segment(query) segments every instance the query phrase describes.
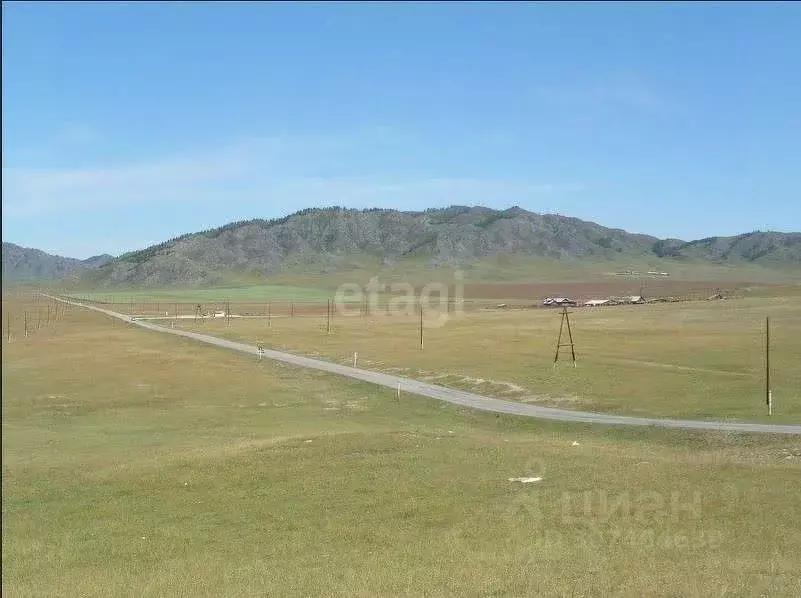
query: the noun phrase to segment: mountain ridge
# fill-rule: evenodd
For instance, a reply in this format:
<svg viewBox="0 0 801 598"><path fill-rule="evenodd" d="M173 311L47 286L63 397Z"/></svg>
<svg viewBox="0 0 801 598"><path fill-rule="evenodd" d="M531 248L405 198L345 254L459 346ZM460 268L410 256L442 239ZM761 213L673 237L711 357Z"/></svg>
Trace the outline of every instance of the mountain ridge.
<svg viewBox="0 0 801 598"><path fill-rule="evenodd" d="M502 254L509 254L558 260L574 258L599 260L636 259L700 260L715 264L757 264L767 266L801 265L801 234L756 231L731 237L709 237L688 242L633 233L568 216L533 213L516 206L503 210L457 205L414 212L376 208L360 210L339 207L309 208L278 218L234 221L212 229L181 235L155 245L114 258L98 256L73 264L62 264L62 270L68 270L97 285L132 284L150 286L177 284L214 284L224 280L226 271L255 272L268 277L290 268L313 264L332 271L343 268L362 255L388 265L410 259L423 259L434 265L456 265ZM3 244L4 279L6 264L6 248Z"/></svg>
<svg viewBox="0 0 801 598"><path fill-rule="evenodd" d="M2 282L29 282L58 280L73 276L77 276L85 271L97 268L110 262L115 257L107 254L93 256L84 260L47 253L39 249L26 247L3 241L2 246Z"/></svg>

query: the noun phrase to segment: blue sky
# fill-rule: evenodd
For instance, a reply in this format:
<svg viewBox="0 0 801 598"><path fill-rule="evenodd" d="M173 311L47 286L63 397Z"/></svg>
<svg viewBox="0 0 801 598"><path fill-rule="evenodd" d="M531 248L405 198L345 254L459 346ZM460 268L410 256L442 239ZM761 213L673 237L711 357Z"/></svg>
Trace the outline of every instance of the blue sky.
<svg viewBox="0 0 801 598"><path fill-rule="evenodd" d="M569 215L636 232L687 239L768 229L801 231L801 3L546 3L12 3L3 4L3 240L80 258L104 252L116 254L182 234L246 218L280 216L305 207L327 205L412 209L459 204L510 207Z"/></svg>

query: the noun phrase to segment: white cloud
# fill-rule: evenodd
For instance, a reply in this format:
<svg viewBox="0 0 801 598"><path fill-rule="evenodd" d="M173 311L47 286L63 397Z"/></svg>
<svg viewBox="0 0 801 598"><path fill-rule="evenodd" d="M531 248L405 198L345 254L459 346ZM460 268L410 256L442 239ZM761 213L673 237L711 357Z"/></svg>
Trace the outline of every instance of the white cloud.
<svg viewBox="0 0 801 598"><path fill-rule="evenodd" d="M67 211L110 208L115 206L157 202L180 202L206 198L215 185L234 182L250 175L254 169L249 159L255 155L238 146L232 146L222 151L190 156L169 157L159 160L118 167L94 168L21 168L9 167L3 169L3 210L7 216L29 216Z"/></svg>
<svg viewBox="0 0 801 598"><path fill-rule="evenodd" d="M73 122L68 122L50 131L46 138L34 141L26 137L17 144L5 144L3 159L4 164L11 162L39 162L59 159L66 155L70 155L88 149L105 147L109 138L100 130L85 124Z"/></svg>
<svg viewBox="0 0 801 598"><path fill-rule="evenodd" d="M233 207L259 206L264 213L265 204L282 212L320 204L336 204L350 207L387 206L415 209L446 203L521 204L583 189L582 185L544 182L540 183L492 178L435 178L410 174L392 175L320 176L313 173L332 171L331 165L337 163L337 152L356 149L365 154L387 143L393 132L387 129L373 128L339 136L298 138L255 138L240 140L220 149L171 157L124 166L87 168L3 168L3 212L5 217L16 218L112 209L116 207L162 203L176 204L191 203L193 208L206 204L223 202ZM351 165L348 170L359 170Z"/></svg>

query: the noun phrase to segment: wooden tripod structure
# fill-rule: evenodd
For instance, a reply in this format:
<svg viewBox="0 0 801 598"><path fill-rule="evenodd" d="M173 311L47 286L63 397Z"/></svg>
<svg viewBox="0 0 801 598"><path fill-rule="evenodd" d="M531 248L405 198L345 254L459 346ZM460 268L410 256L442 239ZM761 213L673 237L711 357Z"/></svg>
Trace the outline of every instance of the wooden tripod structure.
<svg viewBox="0 0 801 598"><path fill-rule="evenodd" d="M563 309L561 313L561 318L559 334L555 351L554 366L555 367L559 358L559 352L561 347L570 346L573 365L576 367L576 358L573 338L569 318L569 313L567 310L567 306L563 306ZM563 331L566 323L567 325L567 334L569 342L565 343L562 343Z"/></svg>

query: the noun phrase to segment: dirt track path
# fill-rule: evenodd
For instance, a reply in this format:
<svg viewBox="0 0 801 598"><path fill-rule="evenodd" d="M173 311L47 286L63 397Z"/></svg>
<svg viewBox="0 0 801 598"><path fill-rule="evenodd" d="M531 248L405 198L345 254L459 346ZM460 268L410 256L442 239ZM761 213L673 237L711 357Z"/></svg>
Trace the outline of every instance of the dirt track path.
<svg viewBox="0 0 801 598"><path fill-rule="evenodd" d="M396 390L423 396L478 410L559 421L613 425L648 426L697 430L801 435L801 425L745 423L647 418L565 410L503 400L448 388L412 379L360 369L325 361L266 349L263 354L265 358L306 368L314 369L361 380ZM213 345L258 356L257 347L212 336L193 332L167 328L99 307L45 294L49 298L102 313L148 330L180 336Z"/></svg>

